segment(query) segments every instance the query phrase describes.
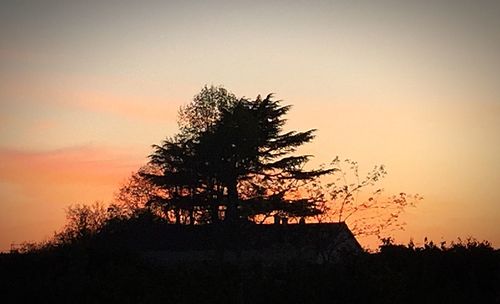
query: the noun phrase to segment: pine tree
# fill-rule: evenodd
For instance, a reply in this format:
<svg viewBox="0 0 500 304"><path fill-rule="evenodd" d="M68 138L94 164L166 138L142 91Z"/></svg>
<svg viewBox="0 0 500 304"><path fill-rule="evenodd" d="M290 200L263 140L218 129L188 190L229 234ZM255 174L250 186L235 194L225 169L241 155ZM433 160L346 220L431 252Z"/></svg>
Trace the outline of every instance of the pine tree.
<svg viewBox="0 0 500 304"><path fill-rule="evenodd" d="M151 163L161 168L163 174L147 176L155 184L169 190L169 196L163 199L163 203L174 210L188 212L191 216L190 224L194 222L194 212L198 212L201 218L208 217L210 222L218 222L220 209L224 210L224 221L233 222L254 217L260 214L269 215L277 213L287 216L310 216L319 213L312 198L291 199L291 192L296 191L299 185L310 181L332 171L323 169L308 171L302 169L311 156L307 155L293 155L297 148L313 139L315 130L282 132L290 106L281 104L270 95L263 99L259 96L255 100L243 99L236 100L233 95L221 88L204 88L198 97L206 93L217 93L219 103L213 99L204 98L197 98L181 112L183 126L179 134L166 140L160 145L155 145L151 159ZM200 113L205 113L207 120L204 124Z"/></svg>

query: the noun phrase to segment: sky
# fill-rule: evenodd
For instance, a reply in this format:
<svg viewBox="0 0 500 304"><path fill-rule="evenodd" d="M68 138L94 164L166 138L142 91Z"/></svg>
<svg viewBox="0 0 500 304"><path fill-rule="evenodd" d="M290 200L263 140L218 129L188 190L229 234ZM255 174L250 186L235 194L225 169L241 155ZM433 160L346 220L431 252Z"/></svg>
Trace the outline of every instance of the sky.
<svg viewBox="0 0 500 304"><path fill-rule="evenodd" d="M417 243L426 236L437 241L473 236L480 240L486 239L500 248L500 85L500 1L58 1L2 1L0 7L0 250L9 250L11 243L46 240L64 225L67 205L78 203L109 202L122 182L148 160L152 145L175 133L178 107L189 102L204 85L222 85L238 96L254 97L271 93L293 107L289 114L288 128L297 130L318 129L317 138L302 151L316 155L312 164L327 162L338 156L357 160L362 171L384 163L389 173L382 185L388 193L418 193L424 197L417 207L408 209L404 216L406 230L393 233L397 241L406 242L412 237Z"/></svg>

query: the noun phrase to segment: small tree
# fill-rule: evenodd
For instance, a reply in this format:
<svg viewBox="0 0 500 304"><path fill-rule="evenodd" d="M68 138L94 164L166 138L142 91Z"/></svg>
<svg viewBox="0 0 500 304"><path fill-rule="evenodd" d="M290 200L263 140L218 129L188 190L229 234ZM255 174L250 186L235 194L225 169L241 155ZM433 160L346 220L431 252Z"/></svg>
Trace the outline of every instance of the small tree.
<svg viewBox="0 0 500 304"><path fill-rule="evenodd" d="M60 232L55 235L55 240L60 243L66 244L74 241L87 239L100 231L108 219L108 214L107 209L101 202L96 202L92 205L78 204L70 206L66 209L66 216L67 222L62 232Z"/></svg>
<svg viewBox="0 0 500 304"><path fill-rule="evenodd" d="M414 205L423 198L419 194L412 195L402 192L395 195L384 196L384 189L378 187L378 183L388 174L384 165L375 166L364 178L360 177L358 162L347 159L342 161L337 157L329 164L335 169L334 180L330 182L316 183L306 188L309 192L314 193L318 199L318 205L321 213L316 216L316 220L320 222L347 222L355 235L361 235L365 236L374 235L379 237L391 230L402 229L404 225L400 218L405 209Z"/></svg>
<svg viewBox="0 0 500 304"><path fill-rule="evenodd" d="M168 217L164 210L159 206L150 203L154 201L154 198L165 195L163 190L142 175L144 174L158 172L157 169L149 165L150 166L144 166L137 171L132 173L124 183L123 183L115 194L114 200L110 207L110 211L115 212L115 217L122 217L129 218L146 210L146 209L154 213Z"/></svg>

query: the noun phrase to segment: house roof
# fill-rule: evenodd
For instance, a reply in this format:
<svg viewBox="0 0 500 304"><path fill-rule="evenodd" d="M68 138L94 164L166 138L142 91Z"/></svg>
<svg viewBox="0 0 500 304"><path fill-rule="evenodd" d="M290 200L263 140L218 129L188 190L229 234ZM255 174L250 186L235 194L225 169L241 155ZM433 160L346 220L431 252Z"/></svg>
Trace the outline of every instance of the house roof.
<svg viewBox="0 0 500 304"><path fill-rule="evenodd" d="M147 233L133 239L134 245L147 250L164 250L175 251L198 250L256 250L277 247L290 246L298 248L339 245L347 242L361 250L361 247L346 224L341 223L294 224L246 224L237 226L233 225L197 225L193 226L175 225L164 225L156 227Z"/></svg>

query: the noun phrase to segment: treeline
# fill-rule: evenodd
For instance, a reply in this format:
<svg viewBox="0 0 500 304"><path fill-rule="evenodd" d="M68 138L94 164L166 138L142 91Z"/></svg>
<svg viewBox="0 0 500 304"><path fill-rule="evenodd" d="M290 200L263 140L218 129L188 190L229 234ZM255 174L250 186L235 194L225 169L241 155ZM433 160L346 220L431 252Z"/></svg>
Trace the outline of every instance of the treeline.
<svg viewBox="0 0 500 304"><path fill-rule="evenodd" d="M251 262L243 263L188 263L165 266L143 258L140 253L123 247L110 245L103 242L84 240L65 246L39 248L22 253L0 254L0 290L4 303L44 302L86 303L244 303L498 303L500 295L500 251L492 248L489 243L470 239L448 245L426 242L423 246L407 245L395 245L388 241L382 244L378 253L348 257L340 263L315 264L298 261L275 264Z"/></svg>

